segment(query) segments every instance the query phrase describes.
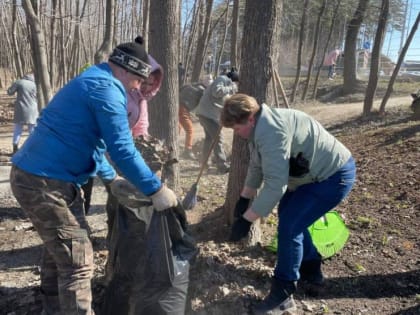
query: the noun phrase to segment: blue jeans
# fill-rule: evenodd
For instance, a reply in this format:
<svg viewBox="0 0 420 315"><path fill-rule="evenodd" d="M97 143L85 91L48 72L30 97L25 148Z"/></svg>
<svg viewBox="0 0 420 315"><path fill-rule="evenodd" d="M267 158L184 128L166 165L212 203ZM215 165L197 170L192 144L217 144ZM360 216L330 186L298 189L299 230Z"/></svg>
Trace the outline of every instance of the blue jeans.
<svg viewBox="0 0 420 315"><path fill-rule="evenodd" d="M278 225L278 237L277 264L274 271L274 276L280 280L287 281L296 281L300 278L299 269L302 261L320 259L320 256L313 243L307 228L319 218L339 204L349 193L354 183L356 171L354 159L351 157L345 165L333 175L323 181L300 186L294 191L287 191L280 201L278 211L279 222Z"/></svg>
<svg viewBox="0 0 420 315"><path fill-rule="evenodd" d="M328 66L328 78L334 78L335 72L335 65L332 65Z"/></svg>

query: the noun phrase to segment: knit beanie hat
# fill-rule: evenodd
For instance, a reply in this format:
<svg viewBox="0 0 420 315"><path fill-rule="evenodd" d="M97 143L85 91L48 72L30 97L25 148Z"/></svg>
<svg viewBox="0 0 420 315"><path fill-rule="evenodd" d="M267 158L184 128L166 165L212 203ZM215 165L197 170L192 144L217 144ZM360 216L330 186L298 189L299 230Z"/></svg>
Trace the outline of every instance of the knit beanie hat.
<svg viewBox="0 0 420 315"><path fill-rule="evenodd" d="M226 74L228 78L229 77L233 82L238 82L239 80L239 75L237 70L233 67L232 67L230 72L229 72Z"/></svg>
<svg viewBox="0 0 420 315"><path fill-rule="evenodd" d="M148 78L151 71L151 67L149 63L148 55L143 45L143 38L139 35L134 42L124 43L117 46L113 51L109 58L109 60L118 65L122 67L128 71L136 75L140 76L144 78Z"/></svg>

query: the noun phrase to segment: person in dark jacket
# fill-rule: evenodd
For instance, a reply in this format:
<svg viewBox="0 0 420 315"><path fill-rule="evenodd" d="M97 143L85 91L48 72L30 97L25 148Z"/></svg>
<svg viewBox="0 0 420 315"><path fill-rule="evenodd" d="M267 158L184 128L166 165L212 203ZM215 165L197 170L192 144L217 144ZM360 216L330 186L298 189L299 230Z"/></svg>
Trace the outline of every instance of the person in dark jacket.
<svg viewBox="0 0 420 315"><path fill-rule="evenodd" d="M17 93L14 109L14 115L13 122L14 120L13 143L13 154L17 152L24 126L26 125L28 130L29 134L33 131L38 117L37 92L33 74L26 74L23 78L14 82L7 90L7 94L11 96Z"/></svg>
<svg viewBox="0 0 420 315"><path fill-rule="evenodd" d="M151 69L147 52L142 45L136 42L119 44L113 51L108 61L91 67L69 82L55 95L43 111L33 132L18 152L13 156L10 180L13 193L22 208L28 215L41 238L45 247L41 269L41 289L43 296L44 314L93 314L92 307L91 279L93 272L93 251L84 209L81 187L91 176L98 175L111 190L125 184L132 184L141 192L150 198L156 211L160 211L176 206L178 202L174 192L162 184L158 176L152 172L134 145L127 114L127 93L141 88L142 83L149 77ZM128 180L119 177L105 156L106 151L115 165Z"/></svg>

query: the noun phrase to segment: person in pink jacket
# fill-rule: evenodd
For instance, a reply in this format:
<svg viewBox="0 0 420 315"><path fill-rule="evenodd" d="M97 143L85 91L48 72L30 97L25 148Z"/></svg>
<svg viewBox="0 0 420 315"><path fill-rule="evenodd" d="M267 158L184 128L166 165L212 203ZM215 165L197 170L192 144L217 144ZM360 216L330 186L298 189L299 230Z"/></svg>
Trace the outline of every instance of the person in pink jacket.
<svg viewBox="0 0 420 315"><path fill-rule="evenodd" d="M148 135L149 120L148 117L148 101L156 95L161 86L163 78L163 69L152 56L149 55L149 63L152 67L152 71L149 77L142 86L140 90L135 90L127 94L127 107L129 122L133 137L144 136Z"/></svg>
<svg viewBox="0 0 420 315"><path fill-rule="evenodd" d="M335 74L335 69L338 57L340 56L341 52L338 48L330 52L326 57L324 61L324 66L328 66L328 79L333 80L334 77L336 73Z"/></svg>

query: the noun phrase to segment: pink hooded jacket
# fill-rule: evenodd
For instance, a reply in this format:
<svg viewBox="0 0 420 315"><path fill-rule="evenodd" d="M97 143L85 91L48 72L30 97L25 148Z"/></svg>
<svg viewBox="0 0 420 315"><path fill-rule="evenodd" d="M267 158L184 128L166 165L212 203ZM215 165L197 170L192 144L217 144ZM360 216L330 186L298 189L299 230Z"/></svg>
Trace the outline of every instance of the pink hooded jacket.
<svg viewBox="0 0 420 315"><path fill-rule="evenodd" d="M331 51L326 57L324 61L324 66L328 66L335 65L339 56L341 53L342 52L338 49L334 49L336 50Z"/></svg>
<svg viewBox="0 0 420 315"><path fill-rule="evenodd" d="M137 137L143 135L148 135L149 120L148 119L148 101L154 97L160 89L163 78L163 69L152 56L149 55L149 62L152 68L151 73L149 79L153 76L155 80L152 85L148 85L147 81L143 83L140 90L134 90L128 93L127 98L127 107L129 123L130 129L131 127L133 137Z"/></svg>

